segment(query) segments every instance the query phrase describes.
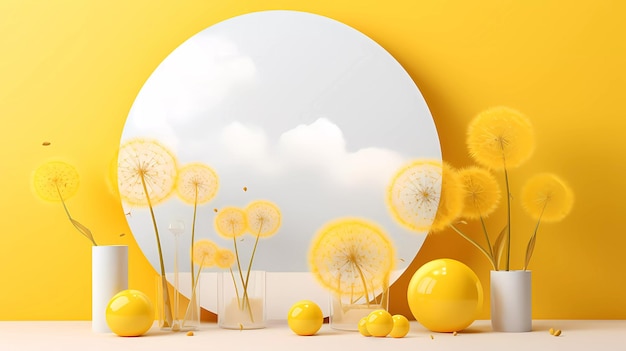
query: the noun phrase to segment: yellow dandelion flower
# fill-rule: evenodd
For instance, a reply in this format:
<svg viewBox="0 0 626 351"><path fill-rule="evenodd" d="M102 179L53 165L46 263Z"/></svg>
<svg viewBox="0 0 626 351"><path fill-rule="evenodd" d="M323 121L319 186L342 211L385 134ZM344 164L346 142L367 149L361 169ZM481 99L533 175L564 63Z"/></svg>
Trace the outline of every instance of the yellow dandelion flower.
<svg viewBox="0 0 626 351"><path fill-rule="evenodd" d="M215 263L218 267L223 269L230 268L235 263L236 257L233 251L226 249L218 249L215 256Z"/></svg>
<svg viewBox="0 0 626 351"><path fill-rule="evenodd" d="M261 237L269 237L276 233L281 224L281 213L278 207L274 204L268 201L258 200L247 205L245 211L246 213L249 231L255 235Z"/></svg>
<svg viewBox="0 0 626 351"><path fill-rule="evenodd" d="M224 238L230 239L238 237L244 234L248 227L246 213L242 209L234 207L227 207L220 210L215 217L214 225L217 233Z"/></svg>
<svg viewBox="0 0 626 351"><path fill-rule="evenodd" d="M534 218L546 222L554 222L559 221L566 217L572 209L574 201L573 191L566 183L554 174L546 173L536 175L529 179L522 189L521 194L521 200L523 208Z"/></svg>
<svg viewBox="0 0 626 351"><path fill-rule="evenodd" d="M203 204L214 198L217 192L218 186L218 177L214 170L208 166L200 163L192 163L181 168L178 173L178 177L176 189L179 196L182 200L189 204Z"/></svg>
<svg viewBox="0 0 626 351"><path fill-rule="evenodd" d="M79 186L79 175L76 169L71 165L67 163L59 161L51 161L40 166L35 172L33 178L33 184L37 195L42 199L48 201L57 202L68 199L77 193Z"/></svg>
<svg viewBox="0 0 626 351"><path fill-rule="evenodd" d="M394 218L402 225L412 230L419 231L426 231L431 227L432 223L435 218L441 194L442 178L442 165L440 161L432 160L415 160L402 168L395 174L387 190L387 204Z"/></svg>
<svg viewBox="0 0 626 351"><path fill-rule="evenodd" d="M197 241L193 244L192 251L192 259L195 264L203 268L212 266L216 264L216 257L219 250L218 246L212 241L207 239L202 239Z"/></svg>
<svg viewBox="0 0 626 351"><path fill-rule="evenodd" d="M464 199L464 204L461 216L470 219L476 219L487 216L497 209L500 197L500 188L493 174L486 169L474 166L463 169L457 172L463 189Z"/></svg>
<svg viewBox="0 0 626 351"><path fill-rule="evenodd" d="M467 143L470 155L481 165L493 169L513 168L519 166L530 157L534 149L534 138L531 124L528 118L518 111L507 107L495 107L479 113L470 124L468 128Z"/></svg>
<svg viewBox="0 0 626 351"><path fill-rule="evenodd" d="M60 201L69 220L76 229L96 246L97 244L90 229L72 217L65 201L77 193L79 185L79 175L76 169L72 165L59 161L51 161L41 166L34 172L33 179L33 185L36 193L41 199L55 202Z"/></svg>
<svg viewBox="0 0 626 351"><path fill-rule="evenodd" d="M389 275L394 265L394 249L390 240L383 230L375 224L365 220L348 218L334 221L324 226L313 240L309 254L309 262L311 270L314 275L322 285L334 292L343 295L364 295L372 299L375 292L387 287Z"/></svg>
<svg viewBox="0 0 626 351"><path fill-rule="evenodd" d="M173 154L164 146L155 140L136 138L126 142L120 147L118 159L118 182L120 195L124 201L131 205L142 206L153 206L166 200L173 192L177 177L177 161Z"/></svg>
<svg viewBox="0 0 626 351"><path fill-rule="evenodd" d="M431 226L430 231L433 232L441 231L450 225L454 220L458 218L462 211L464 203L463 196L463 191L457 171L451 166L444 162L442 169L441 195L439 200L439 204L435 218Z"/></svg>

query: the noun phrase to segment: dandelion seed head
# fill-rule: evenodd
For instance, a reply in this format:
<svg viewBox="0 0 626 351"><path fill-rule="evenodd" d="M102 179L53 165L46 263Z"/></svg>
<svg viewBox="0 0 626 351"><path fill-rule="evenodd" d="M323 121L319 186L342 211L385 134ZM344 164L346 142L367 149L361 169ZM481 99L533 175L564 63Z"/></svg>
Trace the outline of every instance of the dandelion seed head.
<svg viewBox="0 0 626 351"><path fill-rule="evenodd" d="M480 113L473 119L468 128L467 143L470 155L476 162L488 168L498 170L514 168L519 166L530 157L534 149L534 136L530 120L520 112L507 107L494 107Z"/></svg>
<svg viewBox="0 0 626 351"><path fill-rule="evenodd" d="M245 209L249 231L253 234L262 237L268 237L274 235L281 225L281 213L278 207L269 201L259 200L250 203Z"/></svg>
<svg viewBox="0 0 626 351"><path fill-rule="evenodd" d="M394 248L389 238L380 227L365 220L348 218L334 221L329 223L321 229L313 240L309 254L309 263L313 274L322 285L334 292L341 295L352 294L369 294L368 299L375 291L379 292L387 287L389 275L394 266L395 258Z"/></svg>
<svg viewBox="0 0 626 351"><path fill-rule="evenodd" d="M458 175L460 180L463 191L464 204L461 216L468 219L477 219L481 217L485 218L496 210L499 204L501 192L496 179L492 173L486 169L480 167L472 166L458 171Z"/></svg>
<svg viewBox="0 0 626 351"><path fill-rule="evenodd" d="M177 176L177 161L173 154L164 146L156 140L136 138L125 142L120 148L118 158L118 182L120 195L124 201L131 205L142 206L148 206L148 196L152 205L156 205L166 200L174 192ZM143 179L148 193L144 190Z"/></svg>
<svg viewBox="0 0 626 351"><path fill-rule="evenodd" d="M215 255L215 263L219 268L224 269L232 267L232 265L235 263L236 257L232 250L226 249L218 249L218 250Z"/></svg>
<svg viewBox="0 0 626 351"><path fill-rule="evenodd" d="M457 171L451 166L448 163L444 162L442 168L441 194L438 209L429 232L434 233L440 231L448 227L454 220L458 218L462 211L464 203L463 198L463 191Z"/></svg>
<svg viewBox="0 0 626 351"><path fill-rule="evenodd" d="M47 201L56 202L68 199L77 193L79 187L80 179L78 172L73 166L67 163L59 161L52 161L44 164L37 168L33 176L33 184L36 194L42 199Z"/></svg>
<svg viewBox="0 0 626 351"><path fill-rule="evenodd" d="M402 225L411 230L418 231L427 231L431 226L436 214L441 195L442 177L442 165L440 161L432 160L416 160L401 168L394 176L387 190L387 204L394 218Z"/></svg>
<svg viewBox="0 0 626 351"><path fill-rule="evenodd" d="M244 234L248 227L246 213L242 209L235 207L225 207L218 212L215 218L214 223L215 229L218 234L219 235L225 238L230 239L238 237Z"/></svg>
<svg viewBox="0 0 626 351"><path fill-rule="evenodd" d="M216 264L216 257L219 250L218 246L212 241L208 239L201 239L196 241L193 245L192 250L192 259L193 263L204 268L212 266Z"/></svg>
<svg viewBox="0 0 626 351"><path fill-rule="evenodd" d="M217 175L214 170L205 164L197 163L193 163L182 167L179 171L176 185L176 189L180 199L189 204L203 204L213 199L216 195L219 184Z"/></svg>
<svg viewBox="0 0 626 351"><path fill-rule="evenodd" d="M535 219L541 218L541 221L550 222L556 222L561 220L567 216L573 208L574 200L574 195L572 190L564 181L554 174L548 173L542 173L534 176L529 179L521 190L521 199L522 207Z"/></svg>

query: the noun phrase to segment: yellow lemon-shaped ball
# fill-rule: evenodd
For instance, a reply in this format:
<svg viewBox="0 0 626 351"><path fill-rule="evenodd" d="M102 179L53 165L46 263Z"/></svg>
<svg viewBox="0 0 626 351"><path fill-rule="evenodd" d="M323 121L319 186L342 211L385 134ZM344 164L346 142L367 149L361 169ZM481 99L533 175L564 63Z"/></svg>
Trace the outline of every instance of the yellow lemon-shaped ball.
<svg viewBox="0 0 626 351"><path fill-rule="evenodd" d="M361 318L358 323L358 331L359 331L361 335L369 337L371 335L367 329L367 316L362 318Z"/></svg>
<svg viewBox="0 0 626 351"><path fill-rule="evenodd" d="M452 259L436 259L425 264L416 271L410 280L407 292L407 297L410 310L417 321L429 330L437 332L449 332L460 331L471 325L482 309L483 295L482 286L476 274L467 265Z"/></svg>
<svg viewBox="0 0 626 351"><path fill-rule="evenodd" d="M106 309L106 320L109 327L114 333L120 336L138 336L142 335L150 329L155 319L154 309L151 301L145 293L137 290L128 289L117 293L109 302Z"/></svg>
<svg viewBox="0 0 626 351"><path fill-rule="evenodd" d="M367 330L372 336L379 337L386 337L390 333L393 328L393 319L391 314L385 310L380 309L371 312L367 317L366 324Z"/></svg>
<svg viewBox="0 0 626 351"><path fill-rule="evenodd" d="M308 300L301 300L292 305L288 313L288 324L291 330L298 335L307 336L314 335L322 326L324 317L321 309L315 302Z"/></svg>
<svg viewBox="0 0 626 351"><path fill-rule="evenodd" d="M392 315L393 323L393 327L389 335L390 336L396 338L401 338L407 335L410 329L410 325L409 321L405 316L401 315Z"/></svg>

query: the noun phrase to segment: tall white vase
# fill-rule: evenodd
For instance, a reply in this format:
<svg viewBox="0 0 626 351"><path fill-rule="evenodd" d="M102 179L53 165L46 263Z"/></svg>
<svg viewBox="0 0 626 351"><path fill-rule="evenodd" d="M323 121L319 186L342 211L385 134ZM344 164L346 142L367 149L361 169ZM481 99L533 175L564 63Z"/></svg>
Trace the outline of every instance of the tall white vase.
<svg viewBox="0 0 626 351"><path fill-rule="evenodd" d="M492 271L490 276L491 300L491 320L493 330L499 332L528 332L532 330L532 312L531 289L531 271Z"/></svg>
<svg viewBox="0 0 626 351"><path fill-rule="evenodd" d="M111 298L119 292L128 288L128 246L122 245L117 245L113 246L92 246L92 330L95 332L111 332L106 321L106 308Z"/></svg>

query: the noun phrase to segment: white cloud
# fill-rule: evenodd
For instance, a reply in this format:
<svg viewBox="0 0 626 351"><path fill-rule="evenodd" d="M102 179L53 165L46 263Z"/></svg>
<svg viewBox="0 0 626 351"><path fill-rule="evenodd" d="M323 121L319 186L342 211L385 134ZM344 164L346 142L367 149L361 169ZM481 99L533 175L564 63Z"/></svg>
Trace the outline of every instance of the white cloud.
<svg viewBox="0 0 626 351"><path fill-rule="evenodd" d="M132 107L130 115L136 129L145 134L165 130L176 130L176 127L192 125L199 127L206 126L210 120L207 116L209 111L220 104L235 91L257 84L257 68L250 57L240 52L236 44L227 38L214 35L204 37L197 35L184 43L167 57L155 70L141 90Z"/></svg>
<svg viewBox="0 0 626 351"><path fill-rule="evenodd" d="M252 126L246 126L239 122L235 121L225 127L220 134L219 141L225 154L224 160L240 164L245 164L254 168L262 172L270 172L273 170L272 166L274 162L270 157L270 143L267 135L261 128Z"/></svg>
<svg viewBox="0 0 626 351"><path fill-rule="evenodd" d="M336 185L353 187L386 186L394 172L403 164L404 158L395 151L381 148L364 148L351 153L346 150L346 141L340 127L325 118L321 118L308 125L300 125L283 133L275 145L271 145L270 141L263 129L235 121L222 130L220 140L226 154L227 159L252 168L260 172L286 173L293 170L306 172L322 178Z"/></svg>
<svg viewBox="0 0 626 351"><path fill-rule="evenodd" d="M394 151L380 148L363 148L354 153L345 154L345 155L340 167L334 168L333 177L339 182L345 185L359 186L378 185L382 183L385 187L393 175L405 161L403 157Z"/></svg>
<svg viewBox="0 0 626 351"><path fill-rule="evenodd" d="M328 169L336 166L346 154L345 147L346 143L341 129L326 118L321 118L309 125L300 125L282 134L278 141L278 149L283 162L287 162L293 167L313 169Z"/></svg>

